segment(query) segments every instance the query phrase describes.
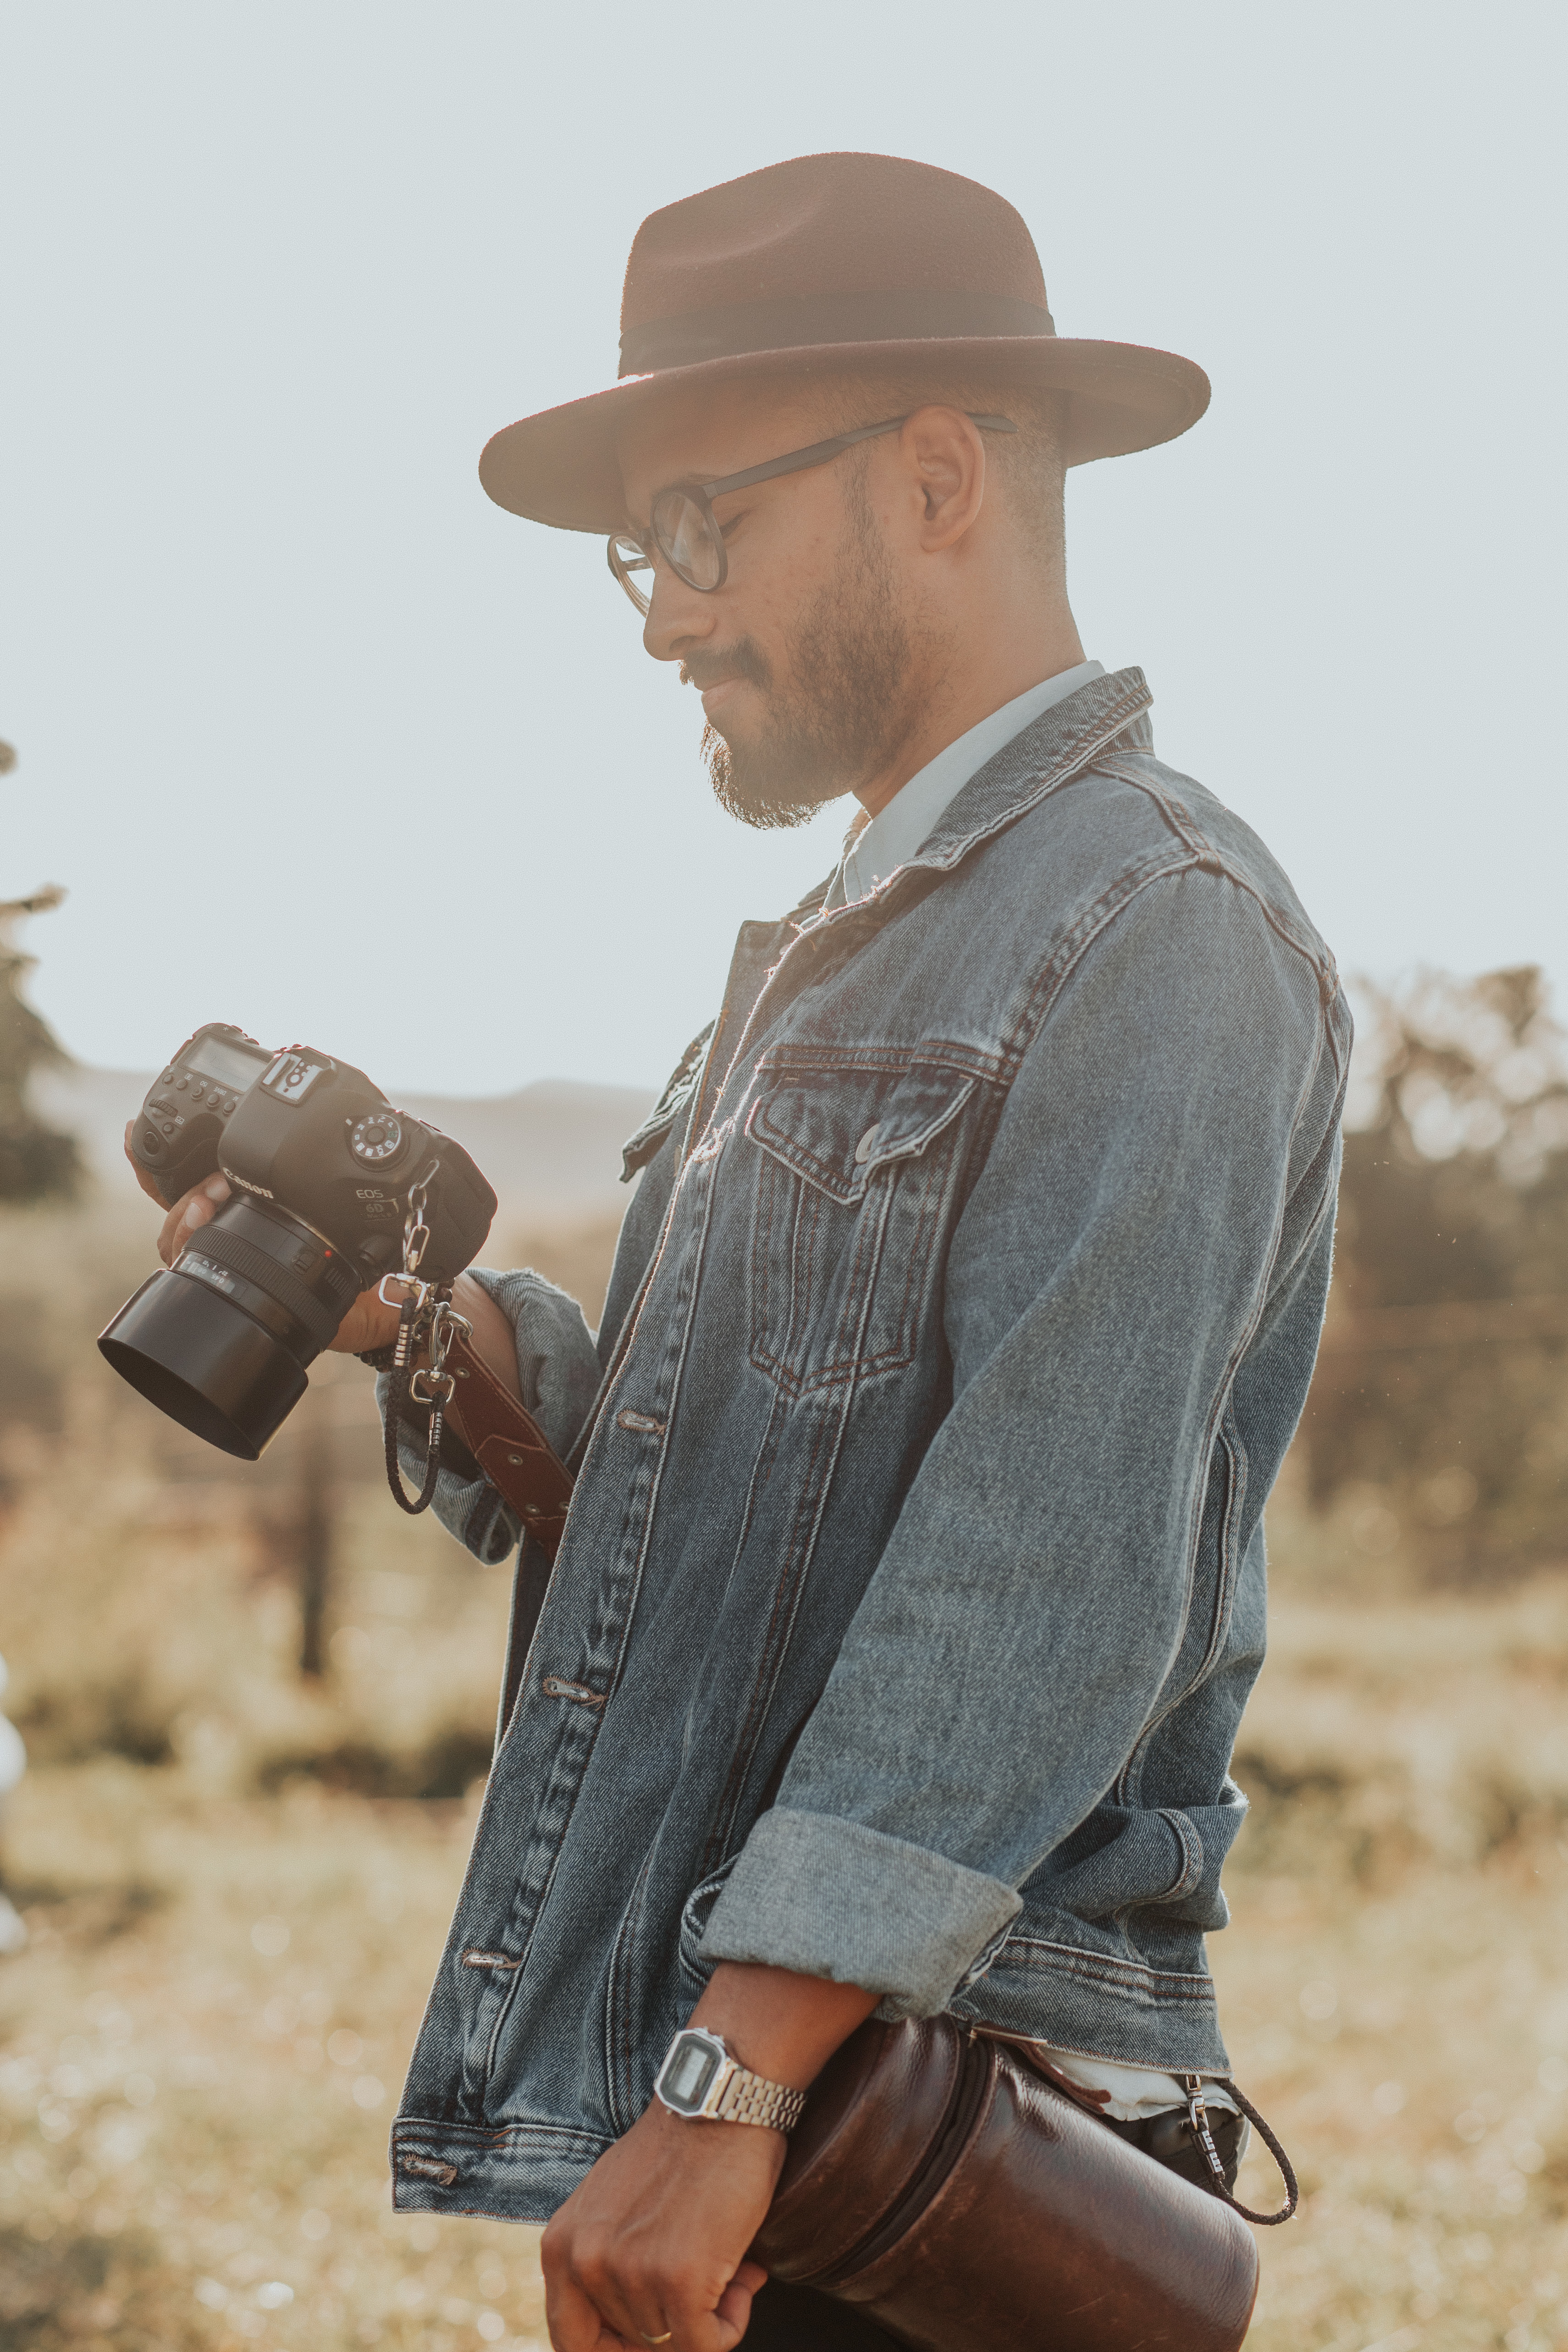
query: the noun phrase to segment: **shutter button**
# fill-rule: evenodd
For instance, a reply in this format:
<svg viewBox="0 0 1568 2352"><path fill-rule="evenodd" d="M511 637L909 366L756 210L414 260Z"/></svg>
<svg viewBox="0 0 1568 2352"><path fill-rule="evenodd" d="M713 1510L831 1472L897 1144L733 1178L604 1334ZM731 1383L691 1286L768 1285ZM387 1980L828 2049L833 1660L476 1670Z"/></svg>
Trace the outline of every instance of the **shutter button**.
<svg viewBox="0 0 1568 2352"><path fill-rule="evenodd" d="M879 1125L874 1125L864 1133L856 1148L854 1157L856 1165L863 1165L868 1160L875 1147L879 1134Z"/></svg>

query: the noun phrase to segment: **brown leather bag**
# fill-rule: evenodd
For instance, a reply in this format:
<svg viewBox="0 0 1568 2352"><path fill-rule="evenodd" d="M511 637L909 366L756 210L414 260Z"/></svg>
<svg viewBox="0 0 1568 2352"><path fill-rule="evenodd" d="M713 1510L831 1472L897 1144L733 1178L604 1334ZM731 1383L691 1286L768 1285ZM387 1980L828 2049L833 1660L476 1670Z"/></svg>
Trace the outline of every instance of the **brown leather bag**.
<svg viewBox="0 0 1568 2352"><path fill-rule="evenodd" d="M917 2352L1236 2352L1247 2332L1258 2283L1256 2245L1237 2211L1134 2148L1037 2074L1016 2050L941 2017L892 2026L870 2020L847 2042L818 2079L793 2136L774 2200L752 2252L774 2278L831 2294Z"/></svg>

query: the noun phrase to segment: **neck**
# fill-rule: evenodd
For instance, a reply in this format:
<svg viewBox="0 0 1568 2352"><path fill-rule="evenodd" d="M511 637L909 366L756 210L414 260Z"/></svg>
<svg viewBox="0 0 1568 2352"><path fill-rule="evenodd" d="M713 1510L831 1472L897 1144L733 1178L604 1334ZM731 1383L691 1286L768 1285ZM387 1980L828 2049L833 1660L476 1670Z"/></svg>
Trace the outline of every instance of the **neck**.
<svg viewBox="0 0 1568 2352"><path fill-rule="evenodd" d="M868 816L875 816L912 777L949 745L998 709L1037 685L1086 659L1079 633L1064 594L1041 610L1016 606L986 614L979 626L973 623L943 646L939 658L929 670L907 730L880 767L854 784L854 794Z"/></svg>

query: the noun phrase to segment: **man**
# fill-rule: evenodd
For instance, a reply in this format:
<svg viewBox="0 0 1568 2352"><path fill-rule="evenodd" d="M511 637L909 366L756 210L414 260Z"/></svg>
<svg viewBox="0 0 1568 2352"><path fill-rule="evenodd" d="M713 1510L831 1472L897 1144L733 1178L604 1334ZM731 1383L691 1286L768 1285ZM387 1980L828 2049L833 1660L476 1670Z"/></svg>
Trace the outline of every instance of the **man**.
<svg viewBox="0 0 1568 2352"><path fill-rule="evenodd" d="M477 1345L576 1469L575 1498L554 1569L524 1543L497 1754L470 1869L393 2138L398 2206L542 2219L552 2341L563 2352L621 2345L876 2347L889 2339L829 2299L768 2283L748 2254L784 2159L792 2101L865 2017L953 2016L1035 2043L1071 2092L1157 2158L1193 2167L1177 2075L1226 2074L1203 1935L1226 1921L1218 1873L1245 1809L1226 1766L1264 1644L1263 1504L1303 1403L1327 1287L1349 1023L1331 959L1265 848L1207 792L1155 760L1143 676L1086 660L1065 593L1062 469L1174 437L1203 413L1207 380L1172 355L1056 338L1028 231L999 196L949 173L881 156L800 158L672 205L643 224L626 273L621 384L501 432L480 466L489 495L522 516L611 535L610 569L643 615L644 646L700 691L713 788L745 822L782 825L849 793L861 814L837 873L784 920L742 927L721 1009L626 1153L637 1174L596 1344L574 1305L528 1271L463 1278ZM689 2021L722 2037L770 2123L684 2116L653 2089L672 2039ZM481 1559L505 1557L521 1522L458 1454L438 1507ZM395 1318L367 1296L337 1344L382 1345Z"/></svg>

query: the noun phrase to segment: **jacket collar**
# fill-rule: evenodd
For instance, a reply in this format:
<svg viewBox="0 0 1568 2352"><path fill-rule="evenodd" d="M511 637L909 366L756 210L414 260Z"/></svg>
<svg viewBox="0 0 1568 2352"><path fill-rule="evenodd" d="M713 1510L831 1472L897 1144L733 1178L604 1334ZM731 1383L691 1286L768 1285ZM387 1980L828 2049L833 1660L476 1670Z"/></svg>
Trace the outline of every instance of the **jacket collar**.
<svg viewBox="0 0 1568 2352"><path fill-rule="evenodd" d="M1145 743L1152 740L1146 726L1137 728L1153 699L1141 668L1130 667L1090 681L1033 720L989 760L954 797L909 866L951 870L976 846L1016 820L1050 793L1092 764L1094 760L1133 728Z"/></svg>
<svg viewBox="0 0 1568 2352"><path fill-rule="evenodd" d="M850 953L885 920L923 874L937 882L975 848L1084 770L1114 743L1146 749L1152 740L1144 715L1152 702L1143 674L1135 667L1092 680L1020 730L960 791L918 856L877 884L868 897L823 915L820 908L834 878L830 874L779 923L742 926L720 1020L710 1046L688 1133L694 1142L701 1134L767 1004L776 1011L780 993L806 983L821 954Z"/></svg>
<svg viewBox="0 0 1568 2352"><path fill-rule="evenodd" d="M808 893L784 920L795 930L835 929L873 908L879 918L903 877L923 870L940 875L952 871L974 849L1084 770L1114 743L1125 749L1149 749L1153 739L1145 716L1153 700L1142 669L1133 666L1090 681L1026 725L960 789L915 856L878 883L865 897L824 917L821 908L834 879L832 873Z"/></svg>

